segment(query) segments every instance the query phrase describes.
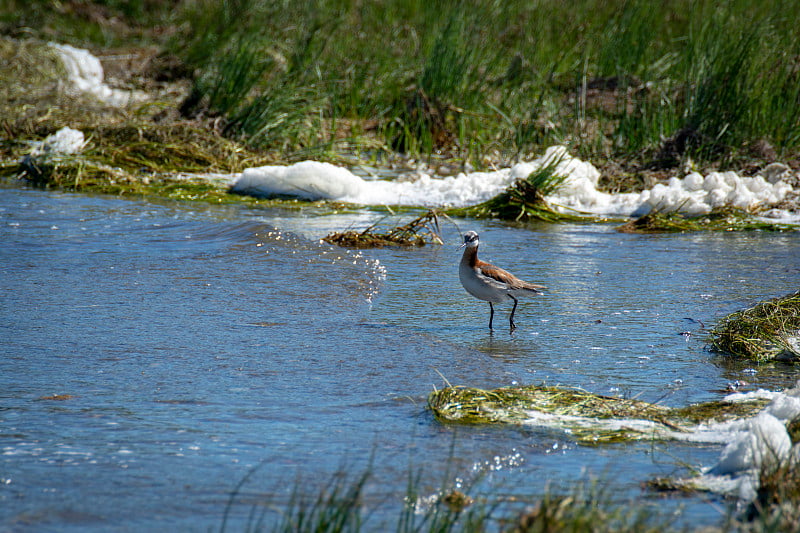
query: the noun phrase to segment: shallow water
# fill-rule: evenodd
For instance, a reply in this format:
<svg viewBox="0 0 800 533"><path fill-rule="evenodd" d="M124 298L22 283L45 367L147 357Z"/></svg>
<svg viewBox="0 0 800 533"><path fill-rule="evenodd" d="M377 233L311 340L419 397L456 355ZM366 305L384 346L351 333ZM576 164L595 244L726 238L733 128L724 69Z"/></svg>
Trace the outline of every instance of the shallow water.
<svg viewBox="0 0 800 533"><path fill-rule="evenodd" d="M705 329L730 311L798 289L800 235L755 233L638 236L616 233L612 226L552 225L515 227L493 222L457 221L462 231L475 228L482 236L481 256L549 289L544 297L520 301L513 336L505 327L510 306L497 306L494 334L487 330L489 306L468 296L458 284L457 229L444 225L446 246L354 252L318 242L326 233L381 218L371 211L315 216L307 212L146 202L25 189L5 184L0 193L0 530L137 530L169 527L201 531L220 528L231 491L250 473L228 515L229 530L243 529L254 506L283 505L297 486L313 489L327 483L338 470L373 471L366 496L382 510L369 519L394 524L410 473L421 472L420 489L433 493L450 475L477 484L476 490L533 501L547 489L565 489L590 476L600 477L618 499L658 497L639 487L649 477L680 472L680 464L713 464L720 447L671 444L581 447L561 432L526 428L442 426L425 409L426 394L445 383L489 387L518 383L549 383L675 405L720 398L729 381L745 380L749 387L784 388L800 377L795 367L732 365L704 349ZM662 508L681 507L692 525L720 522L719 500L702 496L658 502Z"/></svg>

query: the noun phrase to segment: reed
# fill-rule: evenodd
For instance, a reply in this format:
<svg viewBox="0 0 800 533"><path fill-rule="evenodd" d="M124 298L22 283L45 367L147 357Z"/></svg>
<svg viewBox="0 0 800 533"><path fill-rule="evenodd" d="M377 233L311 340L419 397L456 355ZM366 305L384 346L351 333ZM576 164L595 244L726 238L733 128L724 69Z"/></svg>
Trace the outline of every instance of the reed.
<svg viewBox="0 0 800 533"><path fill-rule="evenodd" d="M349 480L347 475L341 474L334 477L315 497L309 498L299 486L295 487L286 512L273 529L274 531L297 532L344 531L359 531L362 521L361 510L364 487L369 478L368 473L364 473L353 480Z"/></svg>
<svg viewBox="0 0 800 533"><path fill-rule="evenodd" d="M262 59L262 52L258 47L255 39L246 36L237 42L231 43L231 48L220 57L214 59L202 76L195 79L190 96L184 103L183 108L184 113L191 113L199 105L204 104L210 112L224 115L234 113L242 104L265 73L269 67L269 62Z"/></svg>

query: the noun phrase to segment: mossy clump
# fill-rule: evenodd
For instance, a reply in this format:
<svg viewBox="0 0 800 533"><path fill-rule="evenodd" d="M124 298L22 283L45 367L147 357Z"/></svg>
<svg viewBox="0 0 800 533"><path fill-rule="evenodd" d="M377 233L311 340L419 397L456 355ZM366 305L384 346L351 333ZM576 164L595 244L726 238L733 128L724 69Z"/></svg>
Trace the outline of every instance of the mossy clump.
<svg viewBox="0 0 800 533"><path fill-rule="evenodd" d="M439 215L436 211L430 210L425 214L418 217L407 224L390 229L382 233L375 231L375 224L362 231L349 230L342 232L334 232L321 239L327 243L345 247L358 248L375 248L396 246L407 247L423 246L428 243L443 244L440 235L438 220Z"/></svg>
<svg viewBox="0 0 800 533"><path fill-rule="evenodd" d="M711 345L714 350L731 356L756 362L779 361L796 362L800 361L800 290L788 295L761 302L749 308L727 315L711 332Z"/></svg>
<svg viewBox="0 0 800 533"><path fill-rule="evenodd" d="M667 440L692 431L697 424L724 421L753 415L765 406L768 401L759 399L742 402L707 402L680 408L672 408L637 400L599 395L575 388L530 385L524 386L503 387L491 390L449 386L431 393L428 398L428 406L439 421L469 424L505 423L519 424L534 419L544 425L565 430L581 444L598 444L652 439Z"/></svg>
<svg viewBox="0 0 800 533"><path fill-rule="evenodd" d="M683 232L712 231L795 231L799 228L794 225L769 222L757 219L744 210L732 207L721 207L713 209L709 214L695 215L688 215L677 212L666 213L657 210L630 221L617 228L621 233L660 233Z"/></svg>

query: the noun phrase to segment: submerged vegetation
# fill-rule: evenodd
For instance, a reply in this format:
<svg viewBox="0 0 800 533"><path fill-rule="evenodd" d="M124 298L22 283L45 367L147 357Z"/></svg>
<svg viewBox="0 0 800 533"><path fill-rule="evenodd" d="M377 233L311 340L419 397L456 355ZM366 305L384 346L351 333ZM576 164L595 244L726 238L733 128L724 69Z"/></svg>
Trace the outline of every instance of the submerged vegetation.
<svg viewBox="0 0 800 533"><path fill-rule="evenodd" d="M778 361L800 362L800 291L785 296L761 302L750 308L735 312L722 319L711 332L711 344L712 348L727 355L757 362Z"/></svg>
<svg viewBox="0 0 800 533"><path fill-rule="evenodd" d="M693 432L702 432L714 424L728 428L740 421L759 419L770 400L754 397L732 401L714 401L673 408L627 399L597 395L578 389L547 386L525 386L503 387L491 390L448 386L429 395L428 405L438 419L445 423L480 424L488 423L533 424L565 431L579 443L592 445L629 442L639 440L663 440L682 438ZM767 430L754 430L757 435L748 440L747 459L760 456L752 470L743 475L755 476L755 498L744 507L746 512L727 515L722 530L761 532L766 531L797 531L798 512L796 503L800 497L800 470L797 455L799 420L789 418L785 422L790 443L784 454L771 447L772 441L760 449L753 443L759 439L766 439ZM687 493L699 490L709 490L708 485L694 483L703 477L695 470L692 477L684 479L656 478L646 483L653 489ZM553 507L546 497L533 511L521 516L521 525L529 520L555 518L539 515L544 510L557 511L563 503L566 516L570 516L577 503L569 498ZM537 521L534 529L514 529L520 531L582 530L605 531L608 524L602 512L591 526L575 527L572 518L550 530ZM733 453L741 452L741 445L735 445ZM642 508L635 505L631 510L641 512ZM546 519L545 524L557 524Z"/></svg>

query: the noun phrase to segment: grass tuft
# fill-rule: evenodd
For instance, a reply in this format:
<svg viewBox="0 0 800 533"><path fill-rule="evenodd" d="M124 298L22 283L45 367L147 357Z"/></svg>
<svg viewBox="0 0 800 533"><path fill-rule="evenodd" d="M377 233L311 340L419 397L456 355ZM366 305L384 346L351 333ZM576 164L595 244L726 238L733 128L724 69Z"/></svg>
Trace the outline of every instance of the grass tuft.
<svg viewBox="0 0 800 533"><path fill-rule="evenodd" d="M527 178L521 179L509 187L501 194L489 200L473 206L448 210L448 214L454 216L481 218L498 218L504 220L520 221L524 222L533 221L558 222L586 220L578 215L562 213L556 210L546 201L545 196L554 193L564 181L566 177L557 173L557 169L560 159L554 159L531 173Z"/></svg>
<svg viewBox="0 0 800 533"><path fill-rule="evenodd" d="M797 531L800 523L800 508L796 504L800 499L800 465L796 454L792 454L787 460L776 462L769 462L761 467L759 474L759 486L755 500L748 505L744 517L740 530L755 533L770 531Z"/></svg>
<svg viewBox="0 0 800 533"><path fill-rule="evenodd" d="M623 531L634 533L653 533L672 530L668 524L657 519L655 513L645 505L637 504L629 505L613 503L613 497L597 482L585 482L566 494L548 493L530 509L522 513L510 529L508 533L546 533L563 531L580 532L593 532L597 533Z"/></svg>

